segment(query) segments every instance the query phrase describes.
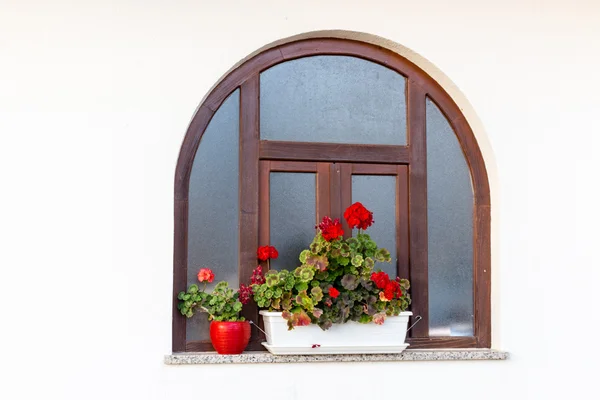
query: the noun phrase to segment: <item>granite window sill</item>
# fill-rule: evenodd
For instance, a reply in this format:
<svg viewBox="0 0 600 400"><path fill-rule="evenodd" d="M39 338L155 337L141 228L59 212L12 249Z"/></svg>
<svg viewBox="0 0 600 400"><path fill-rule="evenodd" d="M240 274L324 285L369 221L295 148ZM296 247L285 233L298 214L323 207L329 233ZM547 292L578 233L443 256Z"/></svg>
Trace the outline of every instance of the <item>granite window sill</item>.
<svg viewBox="0 0 600 400"><path fill-rule="evenodd" d="M486 349L443 349L425 350L407 350L399 354L359 354L337 355L275 355L265 352L245 352L239 355L220 355L215 352L197 353L176 353L165 356L164 363L169 365L229 364L272 363L301 363L324 362L382 362L405 361L437 361L460 360L508 360L508 352Z"/></svg>

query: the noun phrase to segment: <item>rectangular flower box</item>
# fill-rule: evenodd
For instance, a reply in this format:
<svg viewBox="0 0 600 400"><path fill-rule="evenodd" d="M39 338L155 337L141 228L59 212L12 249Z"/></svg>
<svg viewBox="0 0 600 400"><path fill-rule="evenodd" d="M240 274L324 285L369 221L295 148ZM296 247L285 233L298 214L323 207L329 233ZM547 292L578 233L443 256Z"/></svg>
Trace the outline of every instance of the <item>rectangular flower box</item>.
<svg viewBox="0 0 600 400"><path fill-rule="evenodd" d="M365 354L388 353L401 353L408 345L405 340L408 321L412 313L408 311L402 312L397 316L387 317L382 325L372 323L366 324L350 321L344 324L334 324L329 330L323 331L318 325L299 326L290 331L281 312L269 312L264 310L259 312L263 317L267 341L263 344L272 354Z"/></svg>

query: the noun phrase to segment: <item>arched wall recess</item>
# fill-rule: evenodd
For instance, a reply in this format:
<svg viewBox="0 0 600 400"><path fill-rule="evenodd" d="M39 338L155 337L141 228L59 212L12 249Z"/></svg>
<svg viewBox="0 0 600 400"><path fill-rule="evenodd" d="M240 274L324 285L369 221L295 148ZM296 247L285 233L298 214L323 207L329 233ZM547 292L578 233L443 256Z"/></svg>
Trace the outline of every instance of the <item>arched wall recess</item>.
<svg viewBox="0 0 600 400"><path fill-rule="evenodd" d="M366 174L366 169L355 164L371 165L369 174L397 176L400 183L401 171L406 171L405 204L398 196L398 207L406 207L406 215L397 216L398 273L411 278L412 312L425 318L412 329L411 348L444 347L491 347L490 292L491 288L490 191L486 167L476 139L467 120L451 97L436 81L411 61L389 49L354 39L335 37L312 37L279 42L248 58L225 76L211 91L198 109L187 131L178 160L175 179L174 296L188 284L188 265L190 177L198 147L214 115L233 92L239 90L239 205L238 282L248 282L256 260L256 246L269 243L268 195L258 189L268 187L269 173L289 171L318 174L336 172L351 179L353 173ZM354 57L386 67L406 78L406 145L311 143L265 140L260 139L260 113L261 73L281 63L313 56ZM471 240L472 258L472 292L471 297L472 327L457 335L440 336L431 329L429 308L431 304L428 263L428 230L427 151L427 123L428 103L437 108L454 134L467 166L472 188ZM208 341L186 341L186 320L179 315L174 304L173 319L173 352L211 350ZM338 202L317 205L317 214L337 216L351 198L352 194L342 193ZM260 337L255 336L249 349L260 350ZM247 309L246 316L254 320L258 317L256 309ZM325 186L318 184L317 197ZM336 184L333 177L328 188L334 188ZM271 167L266 173L262 166L266 163Z"/></svg>

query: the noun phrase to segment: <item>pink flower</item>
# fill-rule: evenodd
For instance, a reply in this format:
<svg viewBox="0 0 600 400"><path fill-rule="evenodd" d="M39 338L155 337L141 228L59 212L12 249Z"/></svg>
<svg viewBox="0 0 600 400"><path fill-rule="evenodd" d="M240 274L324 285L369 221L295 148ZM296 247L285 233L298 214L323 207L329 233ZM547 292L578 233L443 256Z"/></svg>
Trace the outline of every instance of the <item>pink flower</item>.
<svg viewBox="0 0 600 400"><path fill-rule="evenodd" d="M376 314L373 316L373 322L378 325L382 325L384 323L385 319L385 312L381 312Z"/></svg>

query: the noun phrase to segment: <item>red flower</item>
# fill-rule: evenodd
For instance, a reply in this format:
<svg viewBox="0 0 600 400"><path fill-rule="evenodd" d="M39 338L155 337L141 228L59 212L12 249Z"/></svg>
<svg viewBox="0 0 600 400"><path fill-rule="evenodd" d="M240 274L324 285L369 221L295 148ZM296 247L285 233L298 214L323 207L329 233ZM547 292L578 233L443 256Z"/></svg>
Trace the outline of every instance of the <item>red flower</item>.
<svg viewBox="0 0 600 400"><path fill-rule="evenodd" d="M260 246L257 251L257 258L262 261L265 261L271 258L275 260L278 256L278 253L275 247L271 246Z"/></svg>
<svg viewBox="0 0 600 400"><path fill-rule="evenodd" d="M399 283L395 281L394 282L394 289L396 297L397 298L403 297L402 296L402 290Z"/></svg>
<svg viewBox="0 0 600 400"><path fill-rule="evenodd" d="M399 283L395 281L389 281L386 285L383 292L382 292L386 300L390 300L394 299L394 297L400 298L402 296L402 292Z"/></svg>
<svg viewBox="0 0 600 400"><path fill-rule="evenodd" d="M335 298L337 298L339 296L340 292L336 288L332 287L331 287L328 292L330 297Z"/></svg>
<svg viewBox="0 0 600 400"><path fill-rule="evenodd" d="M387 286L390 281L388 274L382 271L380 272L372 273L371 278L371 279L376 285L379 289L383 289Z"/></svg>
<svg viewBox="0 0 600 400"><path fill-rule="evenodd" d="M269 246L260 246L257 251L257 257L259 260L264 261L268 260L270 257L270 251Z"/></svg>
<svg viewBox="0 0 600 400"><path fill-rule="evenodd" d="M253 290L251 286L247 286L243 284L240 284L239 293L239 299L242 304L247 304L250 300L252 293L253 295Z"/></svg>
<svg viewBox="0 0 600 400"><path fill-rule="evenodd" d="M346 209L344 213L344 217L348 223L351 228L357 228L365 230L366 229L373 224L373 213L364 207L360 202L356 202Z"/></svg>
<svg viewBox="0 0 600 400"><path fill-rule="evenodd" d="M253 271L253 273L251 279L251 284L253 285L255 284L259 285L265 283L265 280L262 269L262 266L258 265Z"/></svg>
<svg viewBox="0 0 600 400"><path fill-rule="evenodd" d="M197 275L199 282L209 282L209 283L213 282L214 278L214 274L210 269L206 268L201 268L203 269L200 269Z"/></svg>
<svg viewBox="0 0 600 400"><path fill-rule="evenodd" d="M339 219L332 220L330 217L325 216L322 221L318 226L324 239L328 241L334 240L339 238L344 233Z"/></svg>
<svg viewBox="0 0 600 400"><path fill-rule="evenodd" d="M394 288L392 284L391 283L393 282L390 282L385 288L383 293L384 293L385 298L388 300L392 300L394 297Z"/></svg>

